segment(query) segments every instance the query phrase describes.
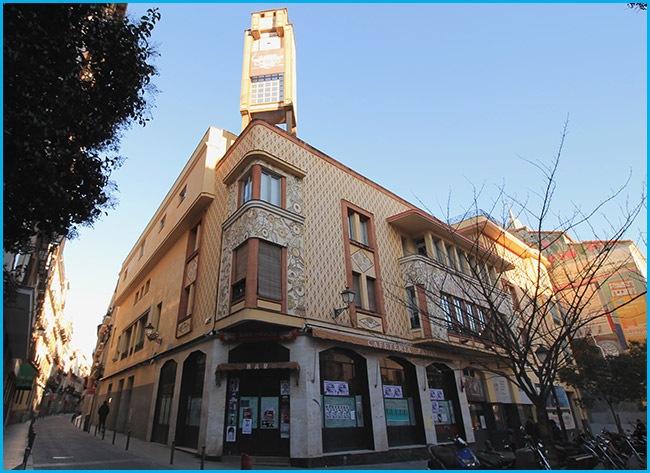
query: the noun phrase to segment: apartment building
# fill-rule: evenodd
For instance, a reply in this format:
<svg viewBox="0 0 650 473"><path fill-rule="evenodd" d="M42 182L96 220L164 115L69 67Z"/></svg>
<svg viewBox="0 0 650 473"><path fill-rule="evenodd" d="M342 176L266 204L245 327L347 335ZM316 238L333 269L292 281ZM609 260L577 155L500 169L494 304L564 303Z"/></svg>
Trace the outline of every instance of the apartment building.
<svg viewBox="0 0 650 473"><path fill-rule="evenodd" d="M109 310L99 328L93 371L96 380L96 407L107 399L111 410L106 426L149 441L200 451L204 446L208 456L261 455L288 457L294 465L315 466L366 458L386 460L424 455L424 445L449 441L458 433L470 442L482 442L525 420L530 402L505 378L487 377L471 360L483 348L475 335L488 329L484 302L473 288L485 277L495 282L505 271L517 271L519 262L483 246L296 137L295 101L295 47L286 9L253 13L252 29L246 32L242 103L243 129L239 136L211 126L124 261ZM512 295L504 289L498 310L513 312ZM434 291L443 303L433 304L426 293ZM469 271L466 261L483 268L481 273Z"/></svg>

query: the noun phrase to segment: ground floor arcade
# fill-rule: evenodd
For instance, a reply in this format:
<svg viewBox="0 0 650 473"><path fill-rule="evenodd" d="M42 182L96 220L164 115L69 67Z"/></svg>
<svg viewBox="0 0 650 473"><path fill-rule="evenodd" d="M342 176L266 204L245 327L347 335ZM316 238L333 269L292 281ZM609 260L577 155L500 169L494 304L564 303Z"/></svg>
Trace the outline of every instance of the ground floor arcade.
<svg viewBox="0 0 650 473"><path fill-rule="evenodd" d="M404 342L387 340L361 334L350 334L319 328L304 330L257 328L253 330L226 332L175 352L161 355L140 366L103 380L99 388L98 405L107 398L112 411L106 426L151 441L199 451L204 447L208 456L218 457L242 454L289 457L295 465L316 466L326 464L327 459L342 455L397 455L410 449L416 451L427 444L450 442L456 434L480 446L488 439L497 446L505 437L509 428L516 429L534 412L529 400L506 379L490 375L472 366L470 359L417 347ZM576 427L571 408L564 410Z"/></svg>

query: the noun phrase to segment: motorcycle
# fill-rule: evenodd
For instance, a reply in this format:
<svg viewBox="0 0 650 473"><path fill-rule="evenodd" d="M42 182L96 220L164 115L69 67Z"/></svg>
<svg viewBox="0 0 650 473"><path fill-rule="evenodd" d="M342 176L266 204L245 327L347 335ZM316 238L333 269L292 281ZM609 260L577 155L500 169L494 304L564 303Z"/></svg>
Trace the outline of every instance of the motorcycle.
<svg viewBox="0 0 650 473"><path fill-rule="evenodd" d="M517 469L538 469L551 470L551 467L547 459L547 452L543 444L537 441L530 436L523 427L520 427L520 433L526 444L524 448L517 449L515 452Z"/></svg>
<svg viewBox="0 0 650 473"><path fill-rule="evenodd" d="M481 468L481 464L472 451L464 439L456 435L452 445L433 445L429 446L429 454L428 469L437 470L462 469L477 469Z"/></svg>
<svg viewBox="0 0 650 473"><path fill-rule="evenodd" d="M485 449L476 451L475 455L478 459L482 468L485 469L514 469L516 462L516 455L510 451L496 451L490 441L485 441Z"/></svg>

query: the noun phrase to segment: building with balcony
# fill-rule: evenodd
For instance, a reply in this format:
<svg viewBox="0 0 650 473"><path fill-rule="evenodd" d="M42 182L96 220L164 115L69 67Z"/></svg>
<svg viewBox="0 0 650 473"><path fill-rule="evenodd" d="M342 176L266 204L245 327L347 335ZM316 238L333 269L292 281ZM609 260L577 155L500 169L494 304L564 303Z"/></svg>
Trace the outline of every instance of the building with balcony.
<svg viewBox="0 0 650 473"><path fill-rule="evenodd" d="M70 341L72 336L72 324L63 313L68 286L64 268L63 258L64 238L51 244L34 239L37 243L32 251L16 255L5 253L4 258L5 269L12 279L4 305L5 367L4 424L24 421L32 416L43 412L41 408L43 404L48 406L59 390L61 381L68 372L67 366L71 355Z"/></svg>
<svg viewBox="0 0 650 473"><path fill-rule="evenodd" d="M244 128L239 136L211 126L124 261L107 315L98 329L98 344L94 355L95 407L107 399L111 410L106 426L149 441L200 451L204 446L209 457L249 454L290 458L293 465L314 466L339 463L351 458L394 459L424 455L424 445L450 441L457 433L471 442L481 442L511 425L522 425L530 404L507 379L487 376L471 361L483 348L475 335L490 329L485 301L476 289L484 277L494 284L510 270L512 285L522 284L519 276L524 264L511 254L495 251L463 234L296 137L294 105L279 107L279 96L269 92L272 106L248 109L252 85L264 82L246 68L241 102ZM253 13L253 31L247 31L246 49L278 51L293 42L285 10ZM274 69L267 80L295 84L291 65L285 64L282 74ZM512 294L504 285L497 310L513 314ZM522 241L509 235L513 245L528 248ZM426 293L435 292L439 304L431 303ZM340 300L353 292L353 301ZM295 57L290 47L284 57ZM247 50L245 62L255 56Z"/></svg>

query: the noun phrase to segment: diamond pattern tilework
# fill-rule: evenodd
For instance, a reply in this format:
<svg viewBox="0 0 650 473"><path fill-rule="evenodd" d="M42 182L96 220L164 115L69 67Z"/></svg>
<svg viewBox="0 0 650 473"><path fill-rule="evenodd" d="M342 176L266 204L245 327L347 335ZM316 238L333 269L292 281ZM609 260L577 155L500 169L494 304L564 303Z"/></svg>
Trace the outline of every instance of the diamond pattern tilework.
<svg viewBox="0 0 650 473"><path fill-rule="evenodd" d="M402 255L400 235L386 223L386 218L411 208L404 203L331 163L309 148L297 143L259 123L248 130L216 170L215 200L208 209L205 221L204 238L201 249L200 282L197 303L201 314L209 316L215 313L216 287L222 287L219 296L220 304L218 317L222 317L229 292L230 270L230 251L225 251L219 269L219 262L222 224L236 209L236 183L226 187L222 180L241 160L246 153L252 150L262 150L307 172L304 180L288 178L287 208L291 211L297 211L293 204L297 203L305 219L301 261L304 266L304 294L306 317L332 321L331 312L340 299L340 292L346 285L345 260L341 204L343 198L374 215L379 264L385 293L394 292L403 286L398 258ZM407 310L387 293L384 298L388 334L411 338ZM337 321L340 325L350 325L347 311Z"/></svg>

